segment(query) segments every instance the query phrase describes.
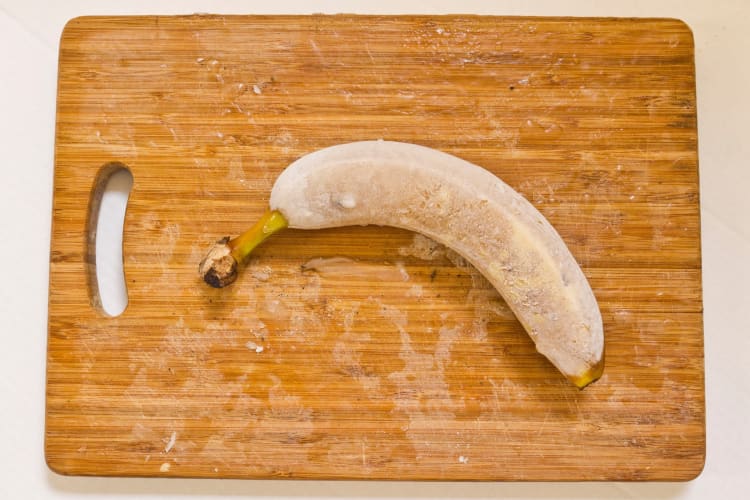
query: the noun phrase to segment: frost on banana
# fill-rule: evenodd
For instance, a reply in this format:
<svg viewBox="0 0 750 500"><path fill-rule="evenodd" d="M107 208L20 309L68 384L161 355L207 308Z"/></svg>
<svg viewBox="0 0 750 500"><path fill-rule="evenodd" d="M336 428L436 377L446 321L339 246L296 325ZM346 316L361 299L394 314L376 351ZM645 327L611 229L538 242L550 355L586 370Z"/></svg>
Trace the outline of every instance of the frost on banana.
<svg viewBox="0 0 750 500"><path fill-rule="evenodd" d="M399 227L421 233L453 249L478 269L500 293L533 340L538 351L545 356L575 385L582 388L600 377L604 367L604 348L602 319L595 297L582 271L555 229L527 200L487 170L451 155L418 145L386 141L364 141L329 147L304 156L293 163L279 176L271 192L270 211L251 229L233 240L221 239L201 264L201 274L211 286L224 286L235 279L238 262L242 262L252 249L273 233L283 228L314 229L370 224Z"/></svg>

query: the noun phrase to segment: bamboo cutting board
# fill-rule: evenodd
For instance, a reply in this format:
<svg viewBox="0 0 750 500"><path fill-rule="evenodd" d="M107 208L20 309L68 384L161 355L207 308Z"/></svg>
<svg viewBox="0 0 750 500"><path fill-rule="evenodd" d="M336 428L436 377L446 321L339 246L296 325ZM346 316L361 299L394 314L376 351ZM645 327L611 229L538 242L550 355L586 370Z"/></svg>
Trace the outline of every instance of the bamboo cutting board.
<svg viewBox="0 0 750 500"><path fill-rule="evenodd" d="M701 472L705 454L703 346L695 85L692 34L684 24L675 20L469 17L371 17L321 15L293 17L96 17L71 20L61 37L49 302L46 456L51 469L64 474L143 476L433 479L456 480L688 480ZM607 366L602 380L579 392L541 356L500 297L476 271L451 252L407 231L371 226L309 232L289 230L264 243L235 285L219 291L202 284L196 266L215 239L240 232L263 214L275 176L299 156L338 143L377 138L417 143L451 153L489 169L528 198L555 225L590 280L604 316ZM134 178L125 220L123 252L129 303L122 315L109 318L99 307L93 248L97 207L107 176L126 167Z"/></svg>

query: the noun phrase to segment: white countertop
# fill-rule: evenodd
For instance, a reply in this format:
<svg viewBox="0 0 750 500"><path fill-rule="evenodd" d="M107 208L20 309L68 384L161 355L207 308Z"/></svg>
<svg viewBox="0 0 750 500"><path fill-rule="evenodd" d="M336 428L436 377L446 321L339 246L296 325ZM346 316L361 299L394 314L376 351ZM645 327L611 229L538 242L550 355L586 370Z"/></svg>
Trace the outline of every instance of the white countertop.
<svg viewBox="0 0 750 500"><path fill-rule="evenodd" d="M1 438L0 473L0 498L191 498L259 497L263 498L336 497L401 498L517 498L541 500L547 498L668 498L673 499L746 498L750 483L750 433L745 425L750 419L750 368L750 315L744 310L750 303L750 179L747 117L750 113L750 2L743 0L623 0L615 1L535 0L487 2L476 0L380 0L376 2L316 1L185 1L180 3L163 0L116 2L77 0L62 2L22 0L0 0L0 226L2 233L0 255L4 264L0 286L0 310L3 344L0 353ZM689 483L456 483L277 481L75 478L59 476L47 470L43 454L47 283L53 164L53 153L58 40L64 24L72 17L91 14L187 14L198 12L234 14L284 13L466 13L508 15L544 15L670 17L683 19L694 31L696 50L702 221L707 422L707 463L699 478Z"/></svg>

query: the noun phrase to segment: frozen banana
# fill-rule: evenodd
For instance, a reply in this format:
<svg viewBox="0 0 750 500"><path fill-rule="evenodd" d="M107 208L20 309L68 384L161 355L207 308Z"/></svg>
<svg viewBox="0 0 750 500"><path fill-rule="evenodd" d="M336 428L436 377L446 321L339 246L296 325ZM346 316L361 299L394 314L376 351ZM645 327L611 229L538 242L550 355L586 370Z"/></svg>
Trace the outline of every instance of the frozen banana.
<svg viewBox="0 0 750 500"><path fill-rule="evenodd" d="M221 287L234 281L238 267L255 247L273 233L284 228L316 229L356 225L378 225L399 227L420 233L451 248L476 267L500 293L533 340L538 351L545 356L575 385L582 388L601 376L604 365L604 339L601 315L593 292L584 274L558 233L531 203L489 171L457 157L419 145L387 141L363 141L332 146L301 157L286 168L276 180L271 193L269 210L253 228L232 240L227 238L217 243L200 266L201 274L209 285Z"/></svg>

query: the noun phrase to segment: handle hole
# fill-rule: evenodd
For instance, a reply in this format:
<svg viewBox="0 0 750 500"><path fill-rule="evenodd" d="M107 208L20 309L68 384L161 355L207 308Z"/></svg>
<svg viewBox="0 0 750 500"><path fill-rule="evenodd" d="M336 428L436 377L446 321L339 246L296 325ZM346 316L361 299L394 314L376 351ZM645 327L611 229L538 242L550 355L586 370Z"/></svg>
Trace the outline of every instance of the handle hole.
<svg viewBox="0 0 750 500"><path fill-rule="evenodd" d="M89 262L93 262L94 271L89 273L92 287L93 302L106 314L113 317L119 316L126 309L128 302L127 288L123 262L123 229L128 200L133 183L132 173L123 165L118 163L105 165L100 173L93 194L89 223Z"/></svg>

